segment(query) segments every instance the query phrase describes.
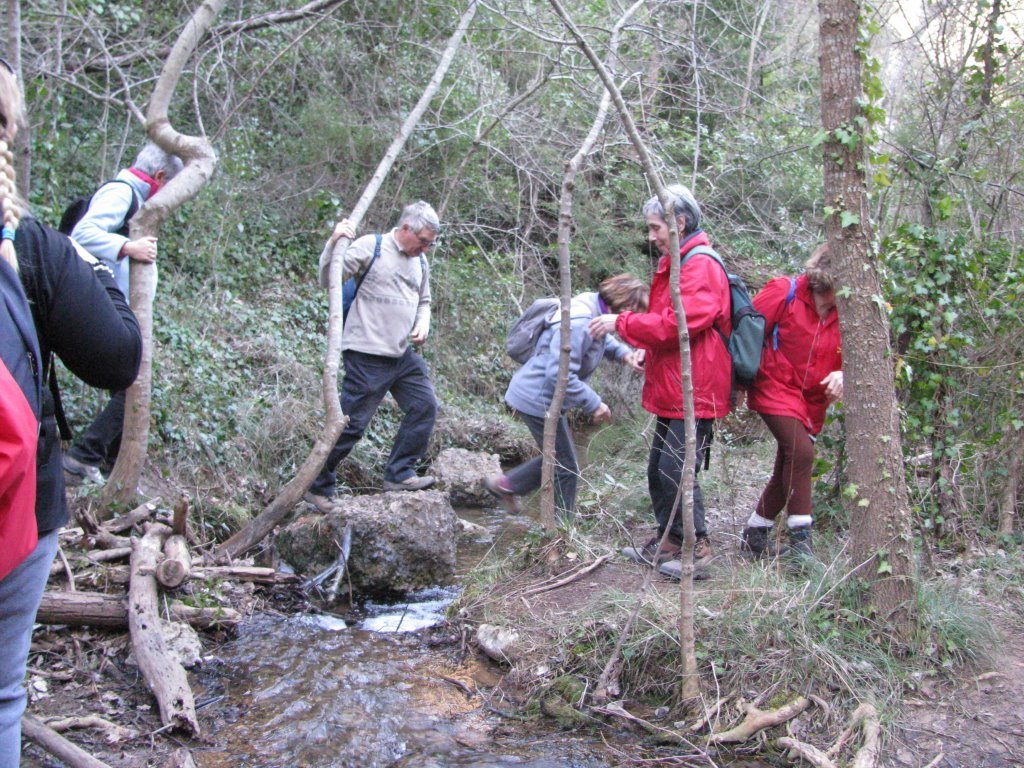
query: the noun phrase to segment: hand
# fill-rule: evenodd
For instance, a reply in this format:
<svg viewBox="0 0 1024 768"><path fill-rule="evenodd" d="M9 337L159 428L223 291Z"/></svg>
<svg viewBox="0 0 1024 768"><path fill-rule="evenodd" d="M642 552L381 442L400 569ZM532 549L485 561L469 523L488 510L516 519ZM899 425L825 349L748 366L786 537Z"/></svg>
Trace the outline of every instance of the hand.
<svg viewBox="0 0 1024 768"><path fill-rule="evenodd" d="M417 327L410 332L410 340L414 345L419 346L425 342L428 336L428 333L425 329Z"/></svg>
<svg viewBox="0 0 1024 768"><path fill-rule="evenodd" d="M641 349L633 349L622 358L622 363L637 372L643 372L644 368L645 350Z"/></svg>
<svg viewBox="0 0 1024 768"><path fill-rule="evenodd" d="M591 420L593 424L611 423L612 415L610 409L606 404L602 402L592 415Z"/></svg>
<svg viewBox="0 0 1024 768"><path fill-rule="evenodd" d="M121 252L123 256L140 262L151 263L155 261L157 256L157 237L147 236L134 240L128 240L122 247Z"/></svg>
<svg viewBox="0 0 1024 768"><path fill-rule="evenodd" d="M615 325L618 314L605 314L594 318L590 322L588 327L591 337L597 340L604 338L607 334L615 331Z"/></svg>
<svg viewBox="0 0 1024 768"><path fill-rule="evenodd" d="M329 242L333 245L340 239L345 238L351 241L355 238L355 229L346 217L337 223L330 237Z"/></svg>
<svg viewBox="0 0 1024 768"><path fill-rule="evenodd" d="M842 398L843 394L843 373L840 369L839 371L833 371L821 380L820 384L825 386L825 393L830 403L836 402Z"/></svg>

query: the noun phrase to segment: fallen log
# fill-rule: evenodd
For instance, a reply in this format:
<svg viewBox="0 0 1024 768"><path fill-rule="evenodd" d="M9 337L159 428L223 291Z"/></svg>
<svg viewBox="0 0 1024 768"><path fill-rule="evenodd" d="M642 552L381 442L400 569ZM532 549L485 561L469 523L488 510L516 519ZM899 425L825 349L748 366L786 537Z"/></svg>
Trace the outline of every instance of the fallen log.
<svg viewBox="0 0 1024 768"><path fill-rule="evenodd" d="M48 625L87 626L117 628L128 627L127 597L99 593L79 592L47 592L43 595L37 614L37 622ZM239 612L229 608L198 608L175 601L170 604L170 616L172 620L185 622L198 629L236 626L243 618Z"/></svg>
<svg viewBox="0 0 1024 768"><path fill-rule="evenodd" d="M249 566L205 566L192 569L192 578L202 580L224 579L269 584L278 584L297 582L300 578L293 574L283 573L272 568Z"/></svg>
<svg viewBox="0 0 1024 768"><path fill-rule="evenodd" d="M156 511L159 498L156 498L140 505L127 514L116 517L103 523L102 528L107 531L114 534L123 532L132 528L141 523L150 519Z"/></svg>
<svg viewBox="0 0 1024 768"><path fill-rule="evenodd" d="M157 567L155 575L158 582L165 588L174 589L180 586L191 577L192 561L184 535L175 534L167 537L163 547L164 557Z"/></svg>
<svg viewBox="0 0 1024 768"><path fill-rule="evenodd" d="M97 562L108 562L128 558L132 555L132 546L111 549L100 549L88 551L84 556L89 560Z"/></svg>
<svg viewBox="0 0 1024 768"><path fill-rule="evenodd" d="M23 736L37 745L44 750L72 768L110 768L108 764L97 759L74 744L61 736L30 714L24 714L21 722Z"/></svg>
<svg viewBox="0 0 1024 768"><path fill-rule="evenodd" d="M170 530L165 525L149 524L143 537L134 543L131 561L131 573L129 589L128 622L137 661L149 688L157 699L162 724L175 728L182 728L197 737L200 732L193 696L184 669L170 654L161 631L156 580L151 574L155 569L162 550L162 542Z"/></svg>

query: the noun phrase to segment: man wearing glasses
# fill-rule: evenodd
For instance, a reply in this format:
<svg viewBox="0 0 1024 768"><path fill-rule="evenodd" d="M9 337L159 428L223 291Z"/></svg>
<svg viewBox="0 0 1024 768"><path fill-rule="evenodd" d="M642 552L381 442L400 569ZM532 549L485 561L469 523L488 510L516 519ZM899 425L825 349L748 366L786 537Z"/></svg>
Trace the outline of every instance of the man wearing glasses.
<svg viewBox="0 0 1024 768"><path fill-rule="evenodd" d="M327 288L329 268L337 242L343 238L352 240L344 255L343 279L358 278L358 288L345 319L341 344L345 371L340 394L341 409L350 419L304 499L321 511L330 511L336 490L335 469L359 441L385 395L390 392L404 414L384 471L384 491L414 491L427 489L436 482L432 476L417 476L416 470L427 449L436 418L437 401L424 359L414 349L426 341L431 326L429 267L424 253L432 247L441 227L433 206L421 200L405 207L394 230L382 235L369 234L353 240L356 234L346 218L337 224L320 257L320 283Z"/></svg>

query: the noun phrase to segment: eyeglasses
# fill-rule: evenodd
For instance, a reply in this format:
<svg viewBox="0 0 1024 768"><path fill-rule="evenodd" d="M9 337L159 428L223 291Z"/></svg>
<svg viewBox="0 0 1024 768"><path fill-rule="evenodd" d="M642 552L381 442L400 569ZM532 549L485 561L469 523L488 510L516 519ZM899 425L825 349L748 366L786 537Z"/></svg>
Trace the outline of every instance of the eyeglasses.
<svg viewBox="0 0 1024 768"><path fill-rule="evenodd" d="M17 77L16 71L11 63L4 57L0 56L0 63L12 76Z"/></svg>
<svg viewBox="0 0 1024 768"><path fill-rule="evenodd" d="M421 247L425 249L429 249L433 247L436 243L435 239L430 239L417 236L417 239Z"/></svg>

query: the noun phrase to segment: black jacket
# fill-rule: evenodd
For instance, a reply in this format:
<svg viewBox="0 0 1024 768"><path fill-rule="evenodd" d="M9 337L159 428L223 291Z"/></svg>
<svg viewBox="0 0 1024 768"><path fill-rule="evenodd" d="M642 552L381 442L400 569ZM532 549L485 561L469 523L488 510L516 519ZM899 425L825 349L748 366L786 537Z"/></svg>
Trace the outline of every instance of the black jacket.
<svg viewBox="0 0 1024 768"><path fill-rule="evenodd" d="M26 215L18 226L15 242L22 282L31 307L45 371L51 361L50 353L56 354L71 372L91 386L107 389L124 389L131 385L137 375L142 355L142 340L139 325L108 268L97 261L88 264L66 236ZM52 400L45 392L38 453L36 517L40 535L63 526L68 519L64 488L61 448Z"/></svg>

